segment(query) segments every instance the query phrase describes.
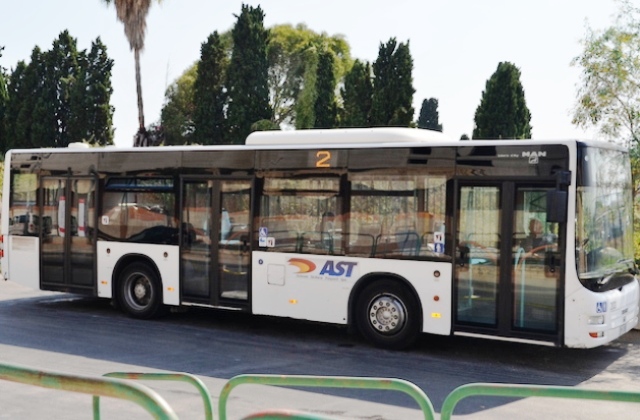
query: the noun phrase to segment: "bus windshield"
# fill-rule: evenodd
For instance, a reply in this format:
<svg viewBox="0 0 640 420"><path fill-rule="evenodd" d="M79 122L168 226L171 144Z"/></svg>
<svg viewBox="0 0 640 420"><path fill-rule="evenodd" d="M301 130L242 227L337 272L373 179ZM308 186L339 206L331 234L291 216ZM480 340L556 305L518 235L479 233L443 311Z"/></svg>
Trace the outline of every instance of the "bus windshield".
<svg viewBox="0 0 640 420"><path fill-rule="evenodd" d="M586 146L580 149L578 161L577 209L576 240L577 266L579 278L584 282L594 281L600 283L613 274L634 270L632 187L629 158L624 151Z"/></svg>

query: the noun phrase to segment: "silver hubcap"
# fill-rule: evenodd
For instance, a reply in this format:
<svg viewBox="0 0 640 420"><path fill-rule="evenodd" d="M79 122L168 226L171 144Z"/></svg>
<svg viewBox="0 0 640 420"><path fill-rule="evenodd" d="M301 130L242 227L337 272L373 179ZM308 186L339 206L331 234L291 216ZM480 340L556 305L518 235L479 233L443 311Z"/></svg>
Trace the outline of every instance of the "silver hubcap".
<svg viewBox="0 0 640 420"><path fill-rule="evenodd" d="M145 285L142 279L135 284L134 289L134 294L137 301L141 300L146 296L147 292Z"/></svg>
<svg viewBox="0 0 640 420"><path fill-rule="evenodd" d="M404 326L406 319L406 311L404 305L396 296L390 295L381 295L374 299L369 306L369 320L374 329L381 333L390 334L396 333Z"/></svg>
<svg viewBox="0 0 640 420"><path fill-rule="evenodd" d="M143 275L138 274L130 277L127 282L128 286L126 296L127 300L131 306L139 310L143 309L150 303L152 291L151 284L148 278Z"/></svg>

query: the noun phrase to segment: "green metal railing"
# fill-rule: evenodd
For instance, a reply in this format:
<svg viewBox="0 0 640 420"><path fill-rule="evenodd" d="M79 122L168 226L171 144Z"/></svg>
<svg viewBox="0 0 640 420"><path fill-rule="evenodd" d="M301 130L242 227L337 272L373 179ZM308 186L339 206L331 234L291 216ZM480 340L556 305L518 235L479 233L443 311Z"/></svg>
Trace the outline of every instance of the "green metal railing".
<svg viewBox="0 0 640 420"><path fill-rule="evenodd" d="M198 391L204 403L205 419L208 420L213 420L213 406L208 389L204 383L198 378L193 375L185 373L156 373L113 372L102 375L106 377L133 380L171 381L179 381L188 383L194 386ZM100 407L99 396L94 396L93 403L94 412L100 412Z"/></svg>
<svg viewBox="0 0 640 420"><path fill-rule="evenodd" d="M201 380L193 375L182 373L136 373L114 372L105 374L103 378L97 378L43 371L7 364L0 364L0 379L29 385L93 395L93 419L100 419L100 396L127 400L138 404L156 419L178 419L177 415L164 399L148 387L126 380L157 380L186 382L196 387L204 402L205 419L213 420L213 406L209 391ZM343 388L399 391L411 396L418 404L423 413L425 420L434 420L435 414L432 404L426 394L414 384L405 380L388 378L367 378L324 376L282 375L240 375L232 378L225 384L220 394L218 412L220 420L227 420L227 404L231 390L242 384L267 385L297 387ZM440 420L450 420L457 404L462 400L469 397L486 396L515 398L538 397L597 400L640 403L640 392L593 390L563 386L475 383L461 386L453 390L444 400L440 416ZM301 420L330 420L326 417L292 410L270 410L247 415L243 420L265 419L270 420L296 419Z"/></svg>
<svg viewBox="0 0 640 420"><path fill-rule="evenodd" d="M526 397L549 397L554 398L599 400L623 402L631 402L640 403L640 392L614 391L593 390L563 386L525 385L507 384L475 383L461 386L455 389L446 397L441 410L441 420L450 420L456 405L464 398L476 396L486 396L515 397L519 398Z"/></svg>
<svg viewBox="0 0 640 420"><path fill-rule="evenodd" d="M316 376L292 375L239 375L230 379L222 389L219 399L218 414L220 420L227 420L226 410L228 397L232 390L237 386L243 384L251 384L300 387L347 388L385 390L399 391L409 395L417 402L424 415L424 420L431 420L435 419L435 413L431 402L425 393L413 383L401 379L338 377L328 376L320 377ZM301 417L311 419L312 417Z"/></svg>
<svg viewBox="0 0 640 420"><path fill-rule="evenodd" d="M130 401L139 405L157 419L177 419L177 416L165 400L152 390L141 385L117 379L88 377L76 375L71 375L48 371L36 370L19 366L4 364L0 364L0 379L24 384L65 391L116 398ZM99 413L94 412L94 418L99 420Z"/></svg>

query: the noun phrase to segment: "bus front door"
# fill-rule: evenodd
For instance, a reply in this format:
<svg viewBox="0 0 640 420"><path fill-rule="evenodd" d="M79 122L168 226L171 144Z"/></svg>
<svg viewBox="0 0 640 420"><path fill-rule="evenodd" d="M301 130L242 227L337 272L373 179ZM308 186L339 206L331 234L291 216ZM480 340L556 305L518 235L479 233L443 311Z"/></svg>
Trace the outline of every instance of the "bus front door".
<svg viewBox="0 0 640 420"><path fill-rule="evenodd" d="M82 177L44 177L42 181L41 196L42 203L40 231L41 249L41 285L43 289L89 293L96 290L95 267L95 183L95 179Z"/></svg>
<svg viewBox="0 0 640 420"><path fill-rule="evenodd" d="M249 296L250 264L251 181L238 179L184 179L182 183L181 242L181 272L183 301L216 306L229 306L246 307Z"/></svg>
<svg viewBox="0 0 640 420"><path fill-rule="evenodd" d="M562 243L563 227L556 223L546 222L546 193L555 187L547 183L500 182L502 183L462 184L458 187L456 234L455 306L454 311L456 331L557 342L560 336L560 315L561 259L558 245Z"/></svg>

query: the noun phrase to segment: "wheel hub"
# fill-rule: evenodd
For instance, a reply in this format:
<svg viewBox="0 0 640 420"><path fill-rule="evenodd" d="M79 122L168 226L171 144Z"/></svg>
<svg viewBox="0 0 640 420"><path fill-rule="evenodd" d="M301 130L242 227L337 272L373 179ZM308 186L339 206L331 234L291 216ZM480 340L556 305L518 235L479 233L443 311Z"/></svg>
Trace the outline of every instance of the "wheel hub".
<svg viewBox="0 0 640 420"><path fill-rule="evenodd" d="M392 334L401 329L405 322L406 318L406 313L403 304L395 296L389 295L382 295L373 300L370 306L369 319L372 326L381 333Z"/></svg>
<svg viewBox="0 0 640 420"><path fill-rule="evenodd" d="M140 301L141 300L145 298L147 294L147 288L144 282L144 281L139 280L135 285L133 291L135 298Z"/></svg>

